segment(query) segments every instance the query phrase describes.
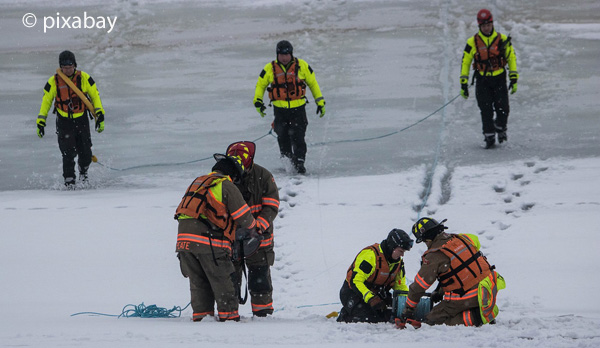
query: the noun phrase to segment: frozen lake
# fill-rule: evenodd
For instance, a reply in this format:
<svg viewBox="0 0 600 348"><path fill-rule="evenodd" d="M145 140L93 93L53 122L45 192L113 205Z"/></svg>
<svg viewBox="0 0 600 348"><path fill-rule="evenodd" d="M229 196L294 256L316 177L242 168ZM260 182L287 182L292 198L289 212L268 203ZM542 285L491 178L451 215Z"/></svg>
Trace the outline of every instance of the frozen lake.
<svg viewBox="0 0 600 348"><path fill-rule="evenodd" d="M119 184L124 176L205 171L210 163L158 166L199 160L221 151L234 140L254 140L269 132L273 109L261 120L252 105L254 86L264 64L273 59L276 41L288 38L295 46L295 55L308 61L315 71L328 105L326 118L315 118L316 107L310 96L307 111L309 117L307 166L309 174L327 177L399 172L414 166L433 163L439 143L439 162L448 166L493 163L529 157L586 157L599 155L597 110L600 98L598 56L600 49L600 24L594 14L600 5L593 1L579 1L577 6L564 6L558 1L495 1L496 30L511 34L516 51L520 76L518 92L510 98L509 143L492 151L483 151L479 111L472 91L469 100L457 99L446 108L412 128L381 139L357 142L353 140L382 136L414 124L459 94L460 59L467 37L476 33L475 12L468 1L435 1L425 4L409 1L304 1L225 2L225 6L212 2L137 1L133 2L109 1L104 5L51 4L33 1L3 4L2 36L0 42L2 80L0 84L1 123L0 190L54 188L62 181L60 155L54 132L54 115L50 115L45 139L39 140L34 132L44 84L57 67L57 54L66 48L75 52L79 68L91 74L98 84L106 112L106 132L92 135L95 154L104 165L118 170L92 165L91 176L100 187ZM30 30L21 23L25 11L41 16L71 15L118 16L114 29L49 29L45 34L40 23ZM257 161L276 171L283 172L275 137L269 136L258 141Z"/></svg>

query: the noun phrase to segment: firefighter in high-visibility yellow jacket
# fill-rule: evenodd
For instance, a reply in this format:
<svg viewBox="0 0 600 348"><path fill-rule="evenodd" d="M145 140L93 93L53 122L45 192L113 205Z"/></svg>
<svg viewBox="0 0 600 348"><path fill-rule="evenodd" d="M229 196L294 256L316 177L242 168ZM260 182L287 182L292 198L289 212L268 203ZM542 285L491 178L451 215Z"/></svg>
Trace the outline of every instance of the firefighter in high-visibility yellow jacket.
<svg viewBox="0 0 600 348"><path fill-rule="evenodd" d="M58 135L59 148L62 154L64 183L67 188L75 187L75 157L78 157L79 178L84 184L88 179L87 172L92 160L92 146L88 116L88 112L96 116L95 130L100 134L104 129L104 111L97 87L93 78L85 72L76 69L77 65L74 54L69 51L63 51L59 56L59 65L61 70L82 93L88 96L95 110L88 110L84 102L70 86L57 74L50 77L44 88L44 94L37 120L37 133L40 138L44 137L47 117L51 107L54 102L54 112L57 116L56 123L56 131Z"/></svg>
<svg viewBox="0 0 600 348"><path fill-rule="evenodd" d="M307 62L293 56L293 47L290 42L283 40L278 43L276 47L277 59L267 63L261 72L255 88L254 105L260 115L264 117L266 108L263 101L264 91L268 90L269 97L274 109L274 117L273 128L278 137L278 142L282 158L289 158L297 172L301 174L306 173L305 160L307 149L305 138L306 129L308 124L305 107L307 102L306 97L306 85L310 89L317 106L317 112L322 118L325 114L325 102L313 70Z"/></svg>
<svg viewBox="0 0 600 348"><path fill-rule="evenodd" d="M461 94L466 100L469 96L468 85L470 68L473 61L474 75L476 82L476 98L481 114L483 134L486 148L491 148L495 146L497 136L499 144L507 141L507 123L510 110L508 91L512 94L516 93L519 75L517 69L516 55L509 36L496 32L493 25L493 17L490 11L482 8L477 15L479 29L478 33L468 39L463 53L460 80L461 88ZM507 76L506 69L507 65L510 83L507 89Z"/></svg>
<svg viewBox="0 0 600 348"><path fill-rule="evenodd" d="M392 317L391 309L393 298L389 291L392 290L409 291L406 283L403 257L405 251L409 251L413 245L413 241L406 232L399 229L393 229L381 243L376 243L361 250L348 270L346 278L340 291L340 299L343 306L338 317L337 322L366 322L373 323L390 321Z"/></svg>

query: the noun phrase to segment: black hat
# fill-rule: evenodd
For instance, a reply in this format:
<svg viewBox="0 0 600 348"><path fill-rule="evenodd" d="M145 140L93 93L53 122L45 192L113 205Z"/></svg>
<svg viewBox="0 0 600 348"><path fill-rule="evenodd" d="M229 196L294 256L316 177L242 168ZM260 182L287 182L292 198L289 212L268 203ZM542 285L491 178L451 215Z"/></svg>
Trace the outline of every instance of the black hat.
<svg viewBox="0 0 600 348"><path fill-rule="evenodd" d="M403 250L408 251L413 247L413 241L406 232L400 229L392 229L389 233L386 239L387 244L392 250L398 248L396 247L401 247Z"/></svg>
<svg viewBox="0 0 600 348"><path fill-rule="evenodd" d="M278 41L276 48L276 53L279 54L288 54L293 55L293 48L292 44L289 41L283 40L279 42Z"/></svg>
<svg viewBox="0 0 600 348"><path fill-rule="evenodd" d="M72 65L73 65L77 68L77 62L76 64L75 55L70 51L66 50L62 52L61 52L59 56L59 66Z"/></svg>
<svg viewBox="0 0 600 348"><path fill-rule="evenodd" d="M388 233L388 237L380 243L381 248L386 259L390 262L394 262L399 261L392 258L392 254L395 249L399 247L406 251L410 250L413 244L413 241L406 232L400 229L394 229Z"/></svg>

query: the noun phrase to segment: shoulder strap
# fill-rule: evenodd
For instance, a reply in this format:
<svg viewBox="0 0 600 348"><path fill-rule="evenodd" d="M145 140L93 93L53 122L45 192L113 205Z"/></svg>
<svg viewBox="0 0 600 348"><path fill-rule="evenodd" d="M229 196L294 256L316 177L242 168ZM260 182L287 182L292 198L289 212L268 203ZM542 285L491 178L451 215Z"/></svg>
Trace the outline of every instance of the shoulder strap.
<svg viewBox="0 0 600 348"><path fill-rule="evenodd" d="M95 119L96 117L95 109L85 94L62 72L60 68L57 68L56 71L58 76L77 94L85 104L88 109Z"/></svg>
<svg viewBox="0 0 600 348"><path fill-rule="evenodd" d="M277 91L277 98L279 99L281 96L281 92L279 88L283 86L279 84L277 74L277 69L279 64L274 60L271 62L272 66L273 78L272 88Z"/></svg>
<svg viewBox="0 0 600 348"><path fill-rule="evenodd" d="M473 252L474 247L462 237L460 235L456 235L453 239L455 238L462 242L469 251L471 255L467 259L463 260L458 255L448 248L444 246L440 249L445 251L452 255L456 258L462 261L461 265L453 269L449 272L439 277L439 282L442 283L442 286L448 285L451 283L448 279L452 278L465 268L475 277L478 275L469 267L471 263L475 263L479 269L479 274L483 271L479 263L475 262L481 255L480 251ZM463 286L462 282L457 276L456 279L461 283L461 287Z"/></svg>

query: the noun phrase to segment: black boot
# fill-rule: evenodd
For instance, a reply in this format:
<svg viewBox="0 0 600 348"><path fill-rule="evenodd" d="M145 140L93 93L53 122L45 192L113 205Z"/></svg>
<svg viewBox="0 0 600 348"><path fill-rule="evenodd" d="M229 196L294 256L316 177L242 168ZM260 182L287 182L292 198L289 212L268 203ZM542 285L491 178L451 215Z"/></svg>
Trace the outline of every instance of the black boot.
<svg viewBox="0 0 600 348"><path fill-rule="evenodd" d="M71 177L66 177L64 180L64 184L67 189L71 190L75 189L75 178Z"/></svg>
<svg viewBox="0 0 600 348"><path fill-rule="evenodd" d="M88 177L87 172L80 172L79 179L83 184L87 184L88 182Z"/></svg>
<svg viewBox="0 0 600 348"><path fill-rule="evenodd" d="M299 174L305 174L306 172L306 170L304 164L304 159L296 159L294 162L294 166L296 170Z"/></svg>
<svg viewBox="0 0 600 348"><path fill-rule="evenodd" d="M498 137L498 141L500 144L506 141L507 141L507 136L506 131L501 131L497 133Z"/></svg>
<svg viewBox="0 0 600 348"><path fill-rule="evenodd" d="M485 149L489 149L494 147L495 145L495 135L490 135L492 136L486 136L484 140L485 140L486 146L485 144Z"/></svg>

